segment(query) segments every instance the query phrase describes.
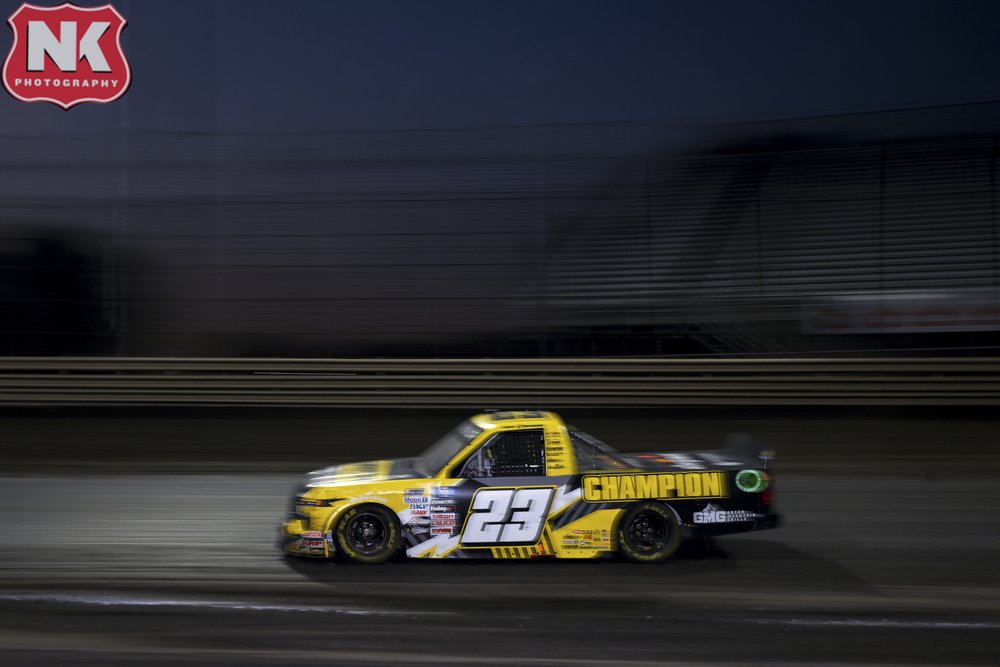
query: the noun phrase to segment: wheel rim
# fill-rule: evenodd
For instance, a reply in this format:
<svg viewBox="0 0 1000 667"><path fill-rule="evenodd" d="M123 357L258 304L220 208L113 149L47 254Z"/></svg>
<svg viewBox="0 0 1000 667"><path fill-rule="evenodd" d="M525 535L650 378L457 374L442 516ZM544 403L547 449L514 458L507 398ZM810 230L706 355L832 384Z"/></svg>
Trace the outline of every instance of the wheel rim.
<svg viewBox="0 0 1000 667"><path fill-rule="evenodd" d="M389 534L388 525L382 517L373 513L364 513L356 516L351 519L346 531L346 536L350 546L358 552L364 555L374 555L382 551L387 545Z"/></svg>
<svg viewBox="0 0 1000 667"><path fill-rule="evenodd" d="M629 527L629 535L631 543L637 550L645 552L657 551L663 547L669 534L669 528L664 517L654 512L646 511L639 514L634 518Z"/></svg>

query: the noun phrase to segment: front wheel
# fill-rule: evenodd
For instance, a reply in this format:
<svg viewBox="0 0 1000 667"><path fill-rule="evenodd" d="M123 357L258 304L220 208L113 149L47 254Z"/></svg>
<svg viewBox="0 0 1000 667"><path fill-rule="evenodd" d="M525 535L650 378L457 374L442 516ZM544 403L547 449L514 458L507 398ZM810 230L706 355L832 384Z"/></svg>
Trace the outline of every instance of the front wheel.
<svg viewBox="0 0 1000 667"><path fill-rule="evenodd" d="M336 537L340 553L352 561L367 564L376 564L385 562L393 556L399 547L401 538L399 525L396 516L388 509L380 505L368 504L349 508L337 524Z"/></svg>
<svg viewBox="0 0 1000 667"><path fill-rule="evenodd" d="M681 545L681 533L678 521L673 512L665 506L657 503L640 503L628 510L620 521L617 535L620 552L628 559L640 563L658 563L669 559L675 555Z"/></svg>

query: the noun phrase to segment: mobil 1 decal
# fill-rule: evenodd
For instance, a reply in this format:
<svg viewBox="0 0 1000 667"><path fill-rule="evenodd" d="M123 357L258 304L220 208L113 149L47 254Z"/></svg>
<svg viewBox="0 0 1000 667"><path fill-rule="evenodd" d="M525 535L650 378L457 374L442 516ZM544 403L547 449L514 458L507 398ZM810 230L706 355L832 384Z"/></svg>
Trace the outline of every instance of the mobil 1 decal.
<svg viewBox="0 0 1000 667"><path fill-rule="evenodd" d="M410 488L404 490L403 500L408 506L400 515L405 530L414 537L415 542L421 541L417 536L451 536L457 531L458 517L463 515L460 502L462 497L467 499L472 491L456 487L437 486L430 488Z"/></svg>
<svg viewBox="0 0 1000 667"><path fill-rule="evenodd" d="M555 487L483 487L476 491L471 501L461 535L460 547L467 548L505 546L524 546L537 544L541 537L555 491Z"/></svg>

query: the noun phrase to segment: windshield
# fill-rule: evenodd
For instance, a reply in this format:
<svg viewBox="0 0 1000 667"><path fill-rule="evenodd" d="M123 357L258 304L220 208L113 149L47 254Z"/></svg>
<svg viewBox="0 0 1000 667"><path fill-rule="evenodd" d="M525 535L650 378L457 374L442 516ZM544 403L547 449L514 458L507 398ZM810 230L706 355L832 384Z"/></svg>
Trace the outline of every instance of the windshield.
<svg viewBox="0 0 1000 667"><path fill-rule="evenodd" d="M438 473L450 460L470 443L483 430L468 420L459 425L432 445L418 457L417 466L428 476L432 476Z"/></svg>

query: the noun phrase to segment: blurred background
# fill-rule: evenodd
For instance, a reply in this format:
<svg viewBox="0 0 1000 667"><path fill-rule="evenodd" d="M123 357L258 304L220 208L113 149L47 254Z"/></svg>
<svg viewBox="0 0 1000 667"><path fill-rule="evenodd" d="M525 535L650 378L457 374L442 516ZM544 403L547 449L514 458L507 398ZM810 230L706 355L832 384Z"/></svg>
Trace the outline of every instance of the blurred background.
<svg viewBox="0 0 1000 667"><path fill-rule="evenodd" d="M133 88L115 103L72 108L0 98L0 646L15 664L269 664L333 658L344 664L647 664L745 661L994 664L1000 639L1000 501L997 493L1000 387L1000 4L993 2L524 2L119 1ZM488 407L549 407L622 451L680 450L719 447L728 431L746 431L779 451L776 492L788 522L782 530L724 540L721 548L642 574L619 563L529 569L528 565L350 571L285 563L273 549L274 527L301 472L342 461L414 455L471 412ZM492 648L447 623L460 614L463 628L508 633Z"/></svg>
<svg viewBox="0 0 1000 667"><path fill-rule="evenodd" d="M689 356L942 355L987 356L996 353L1000 328L1000 245L997 200L999 102L793 120L704 126L622 123L371 132L184 132L123 129L115 135L65 140L46 150L21 137L4 137L3 348L8 355L269 356L532 356L681 355Z"/></svg>
<svg viewBox="0 0 1000 667"><path fill-rule="evenodd" d="M714 9L671 3L502 5L275 3L119 3L131 24L124 37L136 82L120 103L73 109L7 100L0 109L0 210L3 301L0 342L3 354L239 357L670 356L992 355L1000 328L1000 248L997 195L1000 52L992 31L1000 22L996 5L969 3L961 14L934 3L720 5Z"/></svg>

